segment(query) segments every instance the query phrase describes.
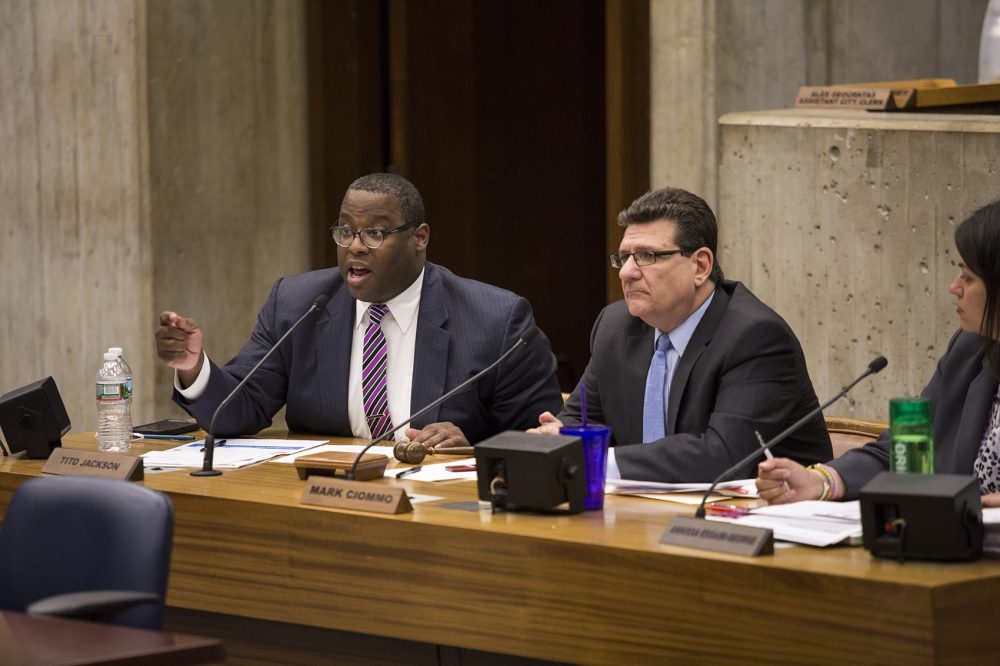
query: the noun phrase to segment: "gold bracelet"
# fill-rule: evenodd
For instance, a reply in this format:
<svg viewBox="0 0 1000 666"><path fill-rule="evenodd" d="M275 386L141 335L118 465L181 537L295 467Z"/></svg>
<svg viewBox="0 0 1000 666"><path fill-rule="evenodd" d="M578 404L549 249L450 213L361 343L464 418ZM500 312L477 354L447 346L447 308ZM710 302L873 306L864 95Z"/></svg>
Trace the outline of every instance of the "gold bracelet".
<svg viewBox="0 0 1000 666"><path fill-rule="evenodd" d="M819 467L815 465L807 467L807 470L818 475L822 481L823 489L819 501L825 501L830 499L831 491L831 482L830 475Z"/></svg>

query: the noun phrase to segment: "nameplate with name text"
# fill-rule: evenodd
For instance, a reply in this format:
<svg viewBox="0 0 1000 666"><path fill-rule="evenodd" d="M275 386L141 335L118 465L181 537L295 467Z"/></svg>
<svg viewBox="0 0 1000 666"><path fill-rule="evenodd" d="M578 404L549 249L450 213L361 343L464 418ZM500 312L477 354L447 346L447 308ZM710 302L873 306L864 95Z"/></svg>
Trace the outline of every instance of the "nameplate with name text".
<svg viewBox="0 0 1000 666"><path fill-rule="evenodd" d="M395 514L412 512L412 506L409 501L405 488L381 483L355 481L336 477L320 476L313 475L307 478L300 503L386 514Z"/></svg>
<svg viewBox="0 0 1000 666"><path fill-rule="evenodd" d="M751 557L756 556L773 554L773 531L769 529L682 516L677 516L670 523L660 539L660 543Z"/></svg>
<svg viewBox="0 0 1000 666"><path fill-rule="evenodd" d="M121 453L69 449L60 447L54 450L42 468L42 472L58 475L94 476L134 481L142 481L145 475L142 458Z"/></svg>

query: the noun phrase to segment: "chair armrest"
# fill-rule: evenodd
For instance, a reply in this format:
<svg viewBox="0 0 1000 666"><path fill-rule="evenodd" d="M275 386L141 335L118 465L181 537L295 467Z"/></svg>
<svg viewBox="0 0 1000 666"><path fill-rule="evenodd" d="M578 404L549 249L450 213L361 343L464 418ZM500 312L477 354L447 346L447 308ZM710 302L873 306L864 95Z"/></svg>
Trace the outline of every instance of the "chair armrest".
<svg viewBox="0 0 1000 666"><path fill-rule="evenodd" d="M163 603L156 593L120 590L96 590L55 595L41 599L29 605L26 611L28 615L43 615L98 620L107 620L124 611L136 606L151 603Z"/></svg>

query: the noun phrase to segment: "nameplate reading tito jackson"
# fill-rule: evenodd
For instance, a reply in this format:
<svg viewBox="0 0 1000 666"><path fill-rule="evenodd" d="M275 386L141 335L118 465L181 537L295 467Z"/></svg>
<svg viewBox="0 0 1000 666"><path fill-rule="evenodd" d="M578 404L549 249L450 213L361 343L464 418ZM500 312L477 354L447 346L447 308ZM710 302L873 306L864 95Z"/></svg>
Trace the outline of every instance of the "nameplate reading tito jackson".
<svg viewBox="0 0 1000 666"><path fill-rule="evenodd" d="M406 513L412 510L405 488L382 483L353 481L337 477L321 476L312 475L307 478L300 503L371 512L390 514Z"/></svg>
<svg viewBox="0 0 1000 666"><path fill-rule="evenodd" d="M84 475L138 481L144 479L143 459L127 454L69 449L60 447L54 450L42 468L42 472L57 475Z"/></svg>

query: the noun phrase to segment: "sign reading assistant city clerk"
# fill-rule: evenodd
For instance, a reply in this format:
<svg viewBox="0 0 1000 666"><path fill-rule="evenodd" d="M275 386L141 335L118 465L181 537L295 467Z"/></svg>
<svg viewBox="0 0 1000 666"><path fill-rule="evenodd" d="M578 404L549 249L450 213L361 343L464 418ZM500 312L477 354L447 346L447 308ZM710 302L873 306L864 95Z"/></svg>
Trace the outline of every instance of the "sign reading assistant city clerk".
<svg viewBox="0 0 1000 666"><path fill-rule="evenodd" d="M300 503L388 514L395 514L411 512L412 508L404 488L380 483L352 481L336 477L312 475L307 478Z"/></svg>
<svg viewBox="0 0 1000 666"><path fill-rule="evenodd" d="M143 480L144 476L143 462L141 458L125 454L96 451L88 451L58 447L52 453L42 468L42 472L57 475L84 475L135 481Z"/></svg>

